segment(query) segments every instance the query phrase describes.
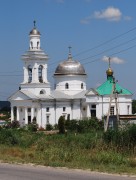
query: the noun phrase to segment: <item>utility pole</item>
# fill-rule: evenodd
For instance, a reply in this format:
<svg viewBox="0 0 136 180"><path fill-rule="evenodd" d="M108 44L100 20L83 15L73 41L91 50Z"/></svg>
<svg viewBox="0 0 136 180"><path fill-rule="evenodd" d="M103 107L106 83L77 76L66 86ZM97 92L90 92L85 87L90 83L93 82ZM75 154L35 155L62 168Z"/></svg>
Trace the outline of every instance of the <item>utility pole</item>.
<svg viewBox="0 0 136 180"><path fill-rule="evenodd" d="M121 92L118 92L116 89L116 85L117 81L115 81L115 77L114 76L112 80L113 86L112 84L112 89L110 97L109 107L107 116L106 121L106 123L104 127L104 132L106 132L108 128L109 122L110 111L111 107L111 103L114 97L115 99L116 112L117 126L118 129L119 120L118 107L117 99L117 95ZM109 59L109 69L110 67L110 57Z"/></svg>

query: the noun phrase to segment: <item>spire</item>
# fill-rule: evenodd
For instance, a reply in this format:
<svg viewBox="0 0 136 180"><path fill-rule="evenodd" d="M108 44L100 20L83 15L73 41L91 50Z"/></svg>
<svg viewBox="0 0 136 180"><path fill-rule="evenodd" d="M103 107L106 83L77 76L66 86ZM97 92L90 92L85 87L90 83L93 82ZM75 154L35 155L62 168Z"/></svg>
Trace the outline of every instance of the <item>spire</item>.
<svg viewBox="0 0 136 180"><path fill-rule="evenodd" d="M71 46L67 47L69 48L69 52L68 59L70 61L72 61L72 57L71 50L72 47Z"/></svg>

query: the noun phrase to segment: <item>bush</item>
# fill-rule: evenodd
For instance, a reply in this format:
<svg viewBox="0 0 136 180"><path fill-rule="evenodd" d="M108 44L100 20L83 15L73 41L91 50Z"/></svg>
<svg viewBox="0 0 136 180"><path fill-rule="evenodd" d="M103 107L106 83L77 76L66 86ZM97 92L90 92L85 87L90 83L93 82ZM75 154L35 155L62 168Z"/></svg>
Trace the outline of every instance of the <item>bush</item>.
<svg viewBox="0 0 136 180"><path fill-rule="evenodd" d="M106 132L103 134L103 139L106 143L110 144L108 143L112 144L118 148L123 151L126 149L127 150L133 150L133 151L135 150L136 142L136 125L134 124L132 125L131 125L125 129L112 130L110 129Z"/></svg>
<svg viewBox="0 0 136 180"><path fill-rule="evenodd" d="M62 116L61 115L58 121L58 126L59 132L60 134L64 134L65 132L65 118Z"/></svg>
<svg viewBox="0 0 136 180"><path fill-rule="evenodd" d="M54 127L50 124L46 124L46 129L47 131L51 131L53 128Z"/></svg>
<svg viewBox="0 0 136 180"><path fill-rule="evenodd" d="M13 122L7 122L7 123L4 127L8 129L11 128L16 129L14 128L19 128L20 126L19 121L15 120L11 121Z"/></svg>
<svg viewBox="0 0 136 180"><path fill-rule="evenodd" d="M32 122L33 123L31 123L27 125L27 130L31 131L32 132L36 132L38 128L38 125L37 124Z"/></svg>
<svg viewBox="0 0 136 180"><path fill-rule="evenodd" d="M80 133L87 132L94 130L103 130L104 125L103 121L100 121L96 118L89 118L91 119L76 120L66 120L65 122L65 126L67 130L78 132Z"/></svg>

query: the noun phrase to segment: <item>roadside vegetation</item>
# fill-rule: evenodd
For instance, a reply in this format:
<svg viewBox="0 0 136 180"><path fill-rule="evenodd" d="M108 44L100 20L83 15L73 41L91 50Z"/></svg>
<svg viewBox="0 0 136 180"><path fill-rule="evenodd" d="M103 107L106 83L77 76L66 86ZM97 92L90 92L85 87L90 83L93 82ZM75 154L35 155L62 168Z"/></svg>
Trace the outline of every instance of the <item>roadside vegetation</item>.
<svg viewBox="0 0 136 180"><path fill-rule="evenodd" d="M18 121L14 121L0 128L0 160L3 162L30 163L38 164L48 166L62 167L75 168L88 169L98 171L117 173L127 173L136 174L136 125L128 125L122 129L118 130L108 130L105 134L103 131L103 122L99 122L97 119L81 120L80 121L74 120L65 120L61 117L58 124L54 126L48 125L46 128L52 132L59 132L55 134L47 134L44 128L38 128L36 124L34 123L31 124L22 128L19 127Z"/></svg>

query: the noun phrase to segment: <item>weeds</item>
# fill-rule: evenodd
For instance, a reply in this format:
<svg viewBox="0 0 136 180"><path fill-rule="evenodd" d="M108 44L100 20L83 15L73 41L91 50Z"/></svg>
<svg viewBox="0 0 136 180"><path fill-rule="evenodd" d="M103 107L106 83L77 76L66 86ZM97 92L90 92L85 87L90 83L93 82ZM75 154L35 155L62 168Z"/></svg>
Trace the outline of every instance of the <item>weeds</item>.
<svg viewBox="0 0 136 180"><path fill-rule="evenodd" d="M32 163L53 166L62 166L74 168L78 168L95 170L113 172L128 172L135 173L136 161L136 140L135 136L136 130L135 131L136 126L134 125L122 130L117 131L109 130L105 133L101 132L103 131L93 129L87 133L77 133L68 131L68 134L61 134L45 135L44 132L35 132L29 131L25 129L6 129L0 128L0 159L7 161L17 162Z"/></svg>

